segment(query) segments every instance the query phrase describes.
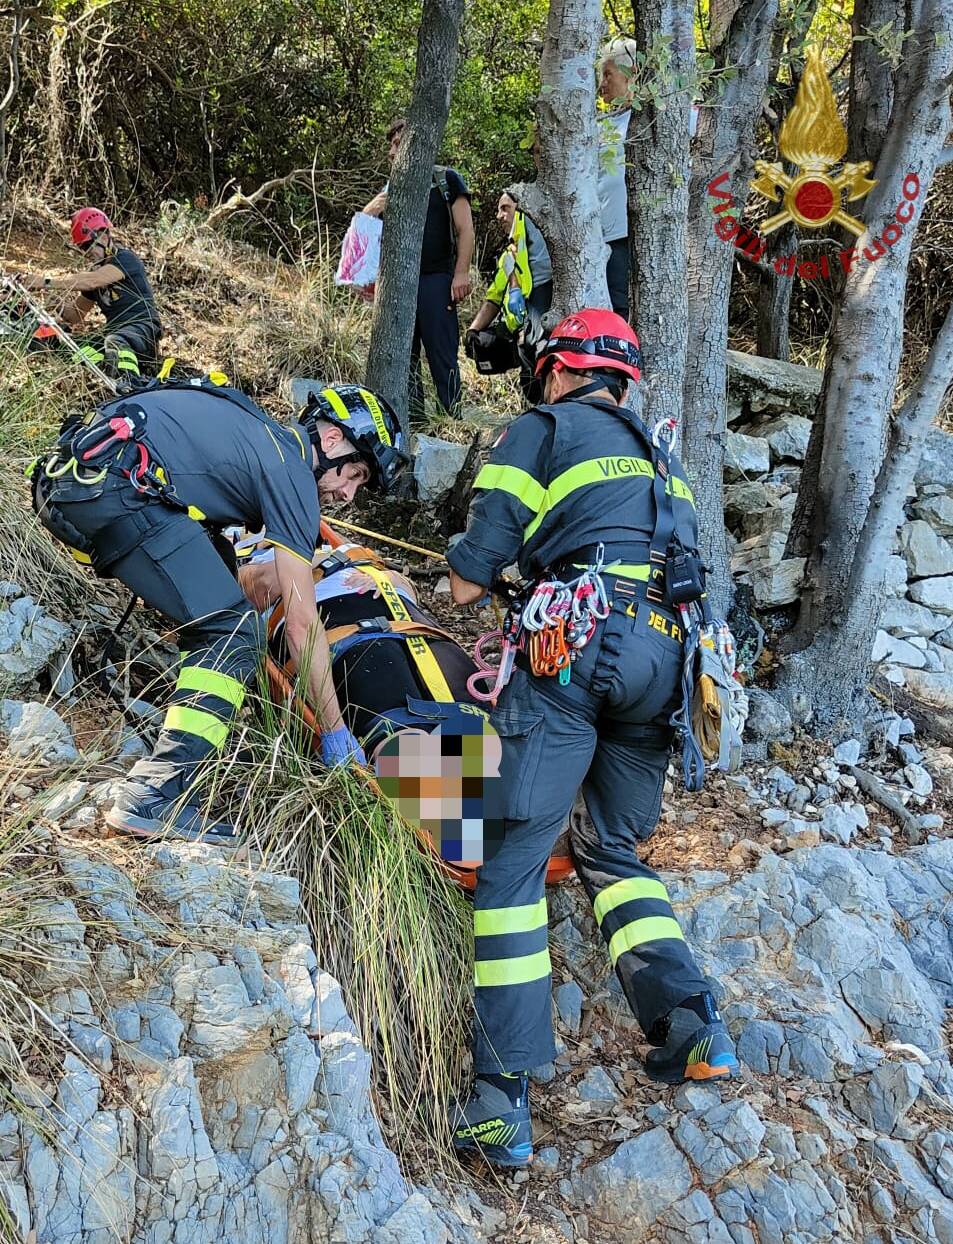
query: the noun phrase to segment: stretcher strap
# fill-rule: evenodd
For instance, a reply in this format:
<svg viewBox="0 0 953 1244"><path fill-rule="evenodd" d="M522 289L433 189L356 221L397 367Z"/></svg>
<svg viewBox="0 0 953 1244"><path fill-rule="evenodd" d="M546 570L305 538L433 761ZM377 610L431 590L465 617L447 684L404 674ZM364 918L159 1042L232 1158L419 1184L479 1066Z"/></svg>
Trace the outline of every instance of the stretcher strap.
<svg viewBox="0 0 953 1244"><path fill-rule="evenodd" d="M333 645L352 636L365 632L368 638L378 637L381 632L398 635L410 636L415 635L447 640L456 642L450 634L438 627L411 619L395 621L381 618L376 620L373 632L368 631L367 624L349 623L328 629L326 633L329 645Z"/></svg>
<svg viewBox="0 0 953 1244"><path fill-rule="evenodd" d="M421 634L408 634L407 647L426 686L436 702L445 703L454 702L455 697L450 689L427 640ZM393 619L398 622L410 622L414 621L386 573L372 566L361 567L374 581Z"/></svg>

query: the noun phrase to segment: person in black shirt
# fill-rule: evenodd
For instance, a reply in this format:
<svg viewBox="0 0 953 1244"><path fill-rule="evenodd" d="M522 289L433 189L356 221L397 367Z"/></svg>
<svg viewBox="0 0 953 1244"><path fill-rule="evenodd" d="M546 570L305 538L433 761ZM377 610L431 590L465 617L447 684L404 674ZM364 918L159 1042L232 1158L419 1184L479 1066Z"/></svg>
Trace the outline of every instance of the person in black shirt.
<svg viewBox="0 0 953 1244"><path fill-rule="evenodd" d="M119 378L139 377L142 367L154 365L162 329L152 289L141 260L132 250L114 244L111 222L103 212L94 208L83 208L75 212L71 221L71 241L92 261L88 271L60 277L25 275L19 279L27 289L69 291L77 296L60 310L61 319L71 328L79 328L93 307L98 306L105 319L104 330L83 338L83 352L109 374Z"/></svg>
<svg viewBox="0 0 953 1244"><path fill-rule="evenodd" d="M458 358L459 328L456 307L471 293L470 267L474 246L474 231L469 188L454 168L435 166L424 231L413 343L410 390L411 417L421 418L425 410L420 366L420 349L423 345L440 404L449 413L455 412L461 400L461 384ZM406 123L402 118L393 123L387 133L389 163L395 160ZM386 187L363 209L366 214L382 217L387 203Z"/></svg>

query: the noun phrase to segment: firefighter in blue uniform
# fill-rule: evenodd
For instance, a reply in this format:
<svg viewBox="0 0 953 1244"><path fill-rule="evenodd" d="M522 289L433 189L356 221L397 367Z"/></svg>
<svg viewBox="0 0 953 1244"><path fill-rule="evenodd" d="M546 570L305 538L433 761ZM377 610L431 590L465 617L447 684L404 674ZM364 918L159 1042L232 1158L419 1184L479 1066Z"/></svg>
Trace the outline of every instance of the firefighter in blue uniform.
<svg viewBox="0 0 953 1244"><path fill-rule="evenodd" d="M476 481L478 492L467 532L449 553L454 602L473 604L514 560L525 579L566 581L596 560L598 545L604 545L603 581L612 607L572 666L569 681L532 674L523 654L490 719L503 742L504 839L499 851L481 868L474 901L475 963L474 1089L455 1121L455 1144L503 1166L522 1166L533 1158L526 1071L555 1058L544 880L547 862L581 786L592 823L571 831L573 859L628 1001L652 1047L645 1064L648 1075L662 1082L728 1077L739 1067L732 1042L675 917L663 884L635 853L657 824L674 734L669 718L681 702L682 636L679 614L669 597L668 561L698 554L693 498L680 463L657 449L641 420L621 405L628 382L640 379L638 340L625 321L608 310L585 310L565 319L540 346L536 373L544 382L544 402L509 424Z"/></svg>
<svg viewBox="0 0 953 1244"><path fill-rule="evenodd" d="M143 370L154 367L162 331L154 294L142 261L132 250L115 242L110 219L100 209L87 207L76 210L71 219L71 241L89 260L89 270L60 277L24 275L19 278L25 288L39 291L66 292L75 296L62 306L59 313L64 323L74 331L81 328L89 312L97 306L106 321L101 330L85 333L80 340L82 351L92 361L118 380L137 381Z"/></svg>
<svg viewBox="0 0 953 1244"><path fill-rule="evenodd" d="M200 763L221 750L259 662L264 639L259 621L213 538L233 524L261 531L275 548L275 570L286 617L285 638L299 669L308 670L308 695L321 723L324 763L333 764L364 756L344 722L331 678L328 645L315 603L311 562L319 535L321 503L350 501L364 483L386 492L407 461L394 411L370 392L352 385L328 388L313 396L297 423L285 426L273 421L240 391L207 382L203 385L167 384L101 405L90 422L65 428L53 453L38 460L33 469L34 505L44 525L101 575L119 580L178 627L182 661L173 698L153 753L133 766L106 821L115 828L144 838L164 833L227 843L235 836L232 825L205 815L196 802L193 782Z"/></svg>

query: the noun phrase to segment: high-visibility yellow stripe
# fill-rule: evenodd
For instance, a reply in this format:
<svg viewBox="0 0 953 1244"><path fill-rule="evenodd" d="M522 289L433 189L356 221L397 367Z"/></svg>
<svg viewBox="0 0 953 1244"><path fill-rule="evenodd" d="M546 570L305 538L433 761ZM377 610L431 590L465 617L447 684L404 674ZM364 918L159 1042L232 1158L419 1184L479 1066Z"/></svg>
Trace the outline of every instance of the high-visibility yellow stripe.
<svg viewBox="0 0 953 1244"><path fill-rule="evenodd" d="M164 728L194 735L203 738L215 749L221 749L228 735L229 725L212 714L184 705L173 705L167 709L164 721Z"/></svg>
<svg viewBox="0 0 953 1244"><path fill-rule="evenodd" d="M240 708L245 696L245 688L242 682L218 671L199 666L183 666L179 674L176 685L177 690L195 691L210 694L228 702L235 708Z"/></svg>
<svg viewBox="0 0 953 1244"><path fill-rule="evenodd" d="M301 450L301 456L304 461L309 461L304 441L295 427L291 427L291 431L295 437Z"/></svg>
<svg viewBox="0 0 953 1244"><path fill-rule="evenodd" d="M455 698L430 647L424 636L411 636L406 639L407 646L425 684L437 703L453 703ZM372 578L379 589L381 597L393 618L400 621L409 621L413 620L387 574L370 565L363 565L361 569Z"/></svg>
<svg viewBox="0 0 953 1244"><path fill-rule="evenodd" d="M546 497L546 490L539 482L526 472L514 466L487 464L479 472L474 482L474 488L494 489L506 492L513 496L534 513L538 512Z"/></svg>
<svg viewBox="0 0 953 1244"><path fill-rule="evenodd" d="M92 560L90 555L72 546L67 546L68 549L74 560L83 565L92 565Z"/></svg>
<svg viewBox="0 0 953 1244"><path fill-rule="evenodd" d="M104 354L92 346L82 346L79 351L79 355L86 358L95 363L101 363L104 359Z"/></svg>
<svg viewBox="0 0 953 1244"><path fill-rule="evenodd" d="M609 955L614 967L620 955L627 951L649 942L666 939L685 940L678 922L672 917L654 916L632 921L616 932L610 940L608 946Z"/></svg>
<svg viewBox="0 0 953 1244"><path fill-rule="evenodd" d="M545 896L536 903L498 909L474 910L474 936L482 936L533 931L547 925L547 906Z"/></svg>
<svg viewBox="0 0 953 1244"><path fill-rule="evenodd" d="M531 539L549 512L576 490L591 485L638 477L654 479L655 472L651 462L643 458L624 456L613 456L588 460L571 467L553 480L536 506L536 516L524 530L524 543ZM693 493L685 482L674 476L670 476L666 489L670 494L693 503ZM479 486L479 475L474 486Z"/></svg>
<svg viewBox="0 0 953 1244"><path fill-rule="evenodd" d="M563 472L550 483L536 515L524 531L524 543L531 538L549 512L576 490L591 485L630 479L636 477L654 478L654 470L650 461L642 458L626 456L613 456L587 460L577 464Z"/></svg>
<svg viewBox="0 0 953 1244"><path fill-rule="evenodd" d="M674 476L670 476L667 487L667 491L677 497L694 504L693 494L691 489L687 483L679 478Z"/></svg>
<svg viewBox="0 0 953 1244"><path fill-rule="evenodd" d="M392 441L383 416L383 412L379 402L375 395L366 389L360 389L359 392L372 416L379 438L384 445L392 446Z"/></svg>
<svg viewBox="0 0 953 1244"><path fill-rule="evenodd" d="M598 894L593 905L594 914L597 922L600 926L605 915L624 903L632 900L649 898L669 901L667 890L661 881L647 878L624 878L612 884Z"/></svg>
<svg viewBox="0 0 953 1244"><path fill-rule="evenodd" d="M618 562L616 563L609 563L603 566L603 572L619 577L633 580L647 582L650 577L650 566L646 564L629 564ZM587 568L585 564L573 563L575 568L582 570Z"/></svg>
<svg viewBox="0 0 953 1244"><path fill-rule="evenodd" d="M312 563L311 555L306 557L304 555L288 546L269 537L269 543L276 548L279 548L304 562L310 567Z"/></svg>
<svg viewBox="0 0 953 1244"><path fill-rule="evenodd" d="M476 961L474 965L474 985L479 986L496 986L522 984L546 978L551 972L551 966L548 948L531 955L505 959Z"/></svg>
<svg viewBox="0 0 953 1244"><path fill-rule="evenodd" d="M349 412L343 400L337 392L330 388L327 388L321 391L321 396L325 398L336 414L341 419L345 421L349 421L351 417Z"/></svg>

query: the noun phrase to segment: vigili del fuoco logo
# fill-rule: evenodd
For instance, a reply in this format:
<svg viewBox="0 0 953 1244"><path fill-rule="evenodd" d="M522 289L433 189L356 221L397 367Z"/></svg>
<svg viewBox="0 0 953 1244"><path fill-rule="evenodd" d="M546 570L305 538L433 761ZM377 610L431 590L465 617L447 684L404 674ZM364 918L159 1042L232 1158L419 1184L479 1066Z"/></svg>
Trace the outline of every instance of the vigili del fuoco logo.
<svg viewBox="0 0 953 1244"><path fill-rule="evenodd" d="M749 183L757 194L782 208L762 222L757 230L744 228L736 214L737 205L728 188L729 174L724 172L707 184L717 237L759 261L765 256L768 236L790 221L805 229L815 230L830 225L839 225L859 239L868 227L847 210L844 204L862 200L877 183L867 176L872 170L871 162L845 163L838 172L834 171L847 150L847 133L839 117L833 92L818 47L807 51L805 67L793 105L781 127L778 144L781 156L798 169L795 176L788 175L780 162L755 161L758 177ZM883 257L903 234L903 225L912 219L920 189L919 177L911 171L903 181L901 202L880 236L859 251L854 245L839 250L837 258L846 273L863 259L872 262ZM822 255L817 262L798 260L796 253L775 258L772 265L778 275L808 279L831 276L828 255Z"/></svg>

